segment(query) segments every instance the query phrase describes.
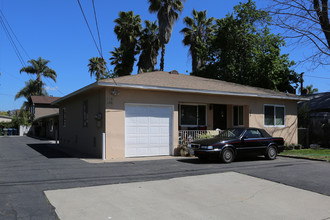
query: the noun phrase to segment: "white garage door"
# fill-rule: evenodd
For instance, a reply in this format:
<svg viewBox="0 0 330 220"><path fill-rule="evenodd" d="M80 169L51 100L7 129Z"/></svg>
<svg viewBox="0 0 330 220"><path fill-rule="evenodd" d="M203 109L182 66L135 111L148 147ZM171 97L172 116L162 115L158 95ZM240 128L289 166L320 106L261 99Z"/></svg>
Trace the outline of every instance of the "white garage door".
<svg viewBox="0 0 330 220"><path fill-rule="evenodd" d="M170 155L171 144L172 136L172 113L173 111L171 106L143 105L132 105L126 104L125 109L125 157L147 156L166 155Z"/></svg>

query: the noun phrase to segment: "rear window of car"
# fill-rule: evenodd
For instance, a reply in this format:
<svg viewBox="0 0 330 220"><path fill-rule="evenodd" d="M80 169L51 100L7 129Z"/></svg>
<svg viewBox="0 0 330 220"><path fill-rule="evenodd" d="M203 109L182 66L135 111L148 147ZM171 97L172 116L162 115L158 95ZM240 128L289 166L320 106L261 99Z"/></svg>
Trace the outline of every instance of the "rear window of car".
<svg viewBox="0 0 330 220"><path fill-rule="evenodd" d="M250 138L259 138L263 137L262 133L257 129L249 129L245 132L244 136Z"/></svg>

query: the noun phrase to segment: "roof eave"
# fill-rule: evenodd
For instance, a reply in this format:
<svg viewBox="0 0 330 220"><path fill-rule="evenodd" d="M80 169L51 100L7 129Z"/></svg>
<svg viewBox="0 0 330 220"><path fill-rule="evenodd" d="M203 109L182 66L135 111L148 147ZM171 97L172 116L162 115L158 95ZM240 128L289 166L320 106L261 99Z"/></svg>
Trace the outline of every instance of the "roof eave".
<svg viewBox="0 0 330 220"><path fill-rule="evenodd" d="M172 87L168 87L152 86L146 85L128 84L116 83L118 84L107 82L99 82L98 85L103 86L125 88L132 88L150 90L171 91L176 92L197 93L203 94L224 95L238 96L247 97L270 98L276 99L297 100L295 101L309 100L308 98L298 97L281 96L267 95L262 94L244 93L227 92L223 91L202 90L196 89L176 88Z"/></svg>
<svg viewBox="0 0 330 220"><path fill-rule="evenodd" d="M69 94L51 103L53 105L55 105L69 98L79 94L83 92L98 86L100 84L97 82L90 84L84 87Z"/></svg>
<svg viewBox="0 0 330 220"><path fill-rule="evenodd" d="M202 94L225 95L236 96L247 97L270 98L275 99L282 99L289 100L304 101L309 100L308 98L304 97L295 97L283 96L269 95L249 93L238 93L234 92L216 91L209 90L189 89L185 88L165 87L159 86L141 85L135 84L115 83L98 81L98 82L93 83L82 88L63 97L51 103L53 105L55 105L69 98L79 94L90 89L94 88L98 86L111 87L125 88L142 89L147 90L170 91L174 92L197 93Z"/></svg>

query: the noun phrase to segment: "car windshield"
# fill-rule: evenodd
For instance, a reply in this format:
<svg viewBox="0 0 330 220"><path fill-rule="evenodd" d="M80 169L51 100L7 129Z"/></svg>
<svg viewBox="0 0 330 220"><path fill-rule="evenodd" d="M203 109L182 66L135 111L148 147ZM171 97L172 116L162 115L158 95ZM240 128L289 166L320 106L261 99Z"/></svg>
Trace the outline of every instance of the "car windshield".
<svg viewBox="0 0 330 220"><path fill-rule="evenodd" d="M241 128L235 128L233 129L227 129L221 132L218 136L224 138L232 138L239 137L242 133L245 130Z"/></svg>

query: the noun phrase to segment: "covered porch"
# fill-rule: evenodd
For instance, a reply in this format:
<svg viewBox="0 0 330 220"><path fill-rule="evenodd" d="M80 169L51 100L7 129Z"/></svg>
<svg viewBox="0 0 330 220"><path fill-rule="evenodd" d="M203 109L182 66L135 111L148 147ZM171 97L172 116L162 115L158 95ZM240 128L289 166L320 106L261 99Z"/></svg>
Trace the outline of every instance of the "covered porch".
<svg viewBox="0 0 330 220"><path fill-rule="evenodd" d="M218 104L209 103L179 103L179 130L215 130L219 129L223 130L227 128L236 127L249 127L249 106L247 105Z"/></svg>
<svg viewBox="0 0 330 220"><path fill-rule="evenodd" d="M179 103L179 126L178 139L180 148L184 147L188 143L197 139L208 138L219 134L223 130L227 128L238 127L249 127L249 106L247 105L218 104L211 103Z"/></svg>

